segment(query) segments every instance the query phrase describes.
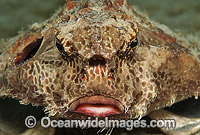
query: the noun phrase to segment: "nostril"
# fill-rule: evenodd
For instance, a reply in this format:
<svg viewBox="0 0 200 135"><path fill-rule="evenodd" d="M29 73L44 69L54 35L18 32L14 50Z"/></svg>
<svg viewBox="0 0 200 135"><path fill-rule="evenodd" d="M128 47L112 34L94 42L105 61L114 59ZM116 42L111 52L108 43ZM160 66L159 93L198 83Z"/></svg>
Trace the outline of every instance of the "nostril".
<svg viewBox="0 0 200 135"><path fill-rule="evenodd" d="M91 57L89 61L89 66L93 66L104 65L106 64L106 60L101 56L100 55L96 55L92 57Z"/></svg>

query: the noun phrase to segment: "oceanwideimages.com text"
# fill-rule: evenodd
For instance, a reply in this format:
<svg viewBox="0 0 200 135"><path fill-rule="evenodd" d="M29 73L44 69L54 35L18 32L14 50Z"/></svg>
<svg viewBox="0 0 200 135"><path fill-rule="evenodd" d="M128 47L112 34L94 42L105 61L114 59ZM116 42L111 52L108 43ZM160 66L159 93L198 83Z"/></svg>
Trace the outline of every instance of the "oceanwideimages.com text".
<svg viewBox="0 0 200 135"><path fill-rule="evenodd" d="M172 119L156 120L152 120L149 122L148 122L145 120L111 120L106 117L103 119L99 119L97 116L95 119L91 119L89 116L87 120L53 120L48 117L43 117L40 122L41 126L44 128L50 128L48 127L57 128L106 128L126 128L127 130L131 130L134 128L157 128L155 127L161 128L172 129L176 127L176 121ZM28 116L25 120L25 125L29 128L34 128L37 122L34 116Z"/></svg>

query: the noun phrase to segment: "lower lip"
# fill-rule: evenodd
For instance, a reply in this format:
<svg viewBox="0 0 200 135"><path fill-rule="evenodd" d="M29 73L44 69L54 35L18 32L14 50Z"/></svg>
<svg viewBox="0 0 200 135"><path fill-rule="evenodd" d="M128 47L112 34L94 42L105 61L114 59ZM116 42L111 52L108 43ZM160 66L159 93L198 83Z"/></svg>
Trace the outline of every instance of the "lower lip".
<svg viewBox="0 0 200 135"><path fill-rule="evenodd" d="M113 105L97 104L82 104L80 105L76 108L75 112L78 112L89 116L98 117L104 117L117 114L121 114L120 113L119 109L115 106Z"/></svg>

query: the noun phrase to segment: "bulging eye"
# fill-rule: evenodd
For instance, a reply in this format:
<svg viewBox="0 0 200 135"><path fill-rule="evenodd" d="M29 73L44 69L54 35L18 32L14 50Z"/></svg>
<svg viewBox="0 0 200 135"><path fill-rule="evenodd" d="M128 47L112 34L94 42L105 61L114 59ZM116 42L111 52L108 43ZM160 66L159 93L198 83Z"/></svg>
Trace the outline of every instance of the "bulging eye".
<svg viewBox="0 0 200 135"><path fill-rule="evenodd" d="M137 49L138 49L140 44L139 33L137 33L137 36L132 40L130 41L132 42L128 42L125 47L123 45L121 49L120 47L120 51L119 49L118 54L120 57L128 56L128 55L132 56ZM125 48L125 52L124 50Z"/></svg>
<svg viewBox="0 0 200 135"><path fill-rule="evenodd" d="M133 40L131 41L127 49L127 53L134 53L138 48L140 44L139 39L139 34L137 34L137 37Z"/></svg>
<svg viewBox="0 0 200 135"><path fill-rule="evenodd" d="M56 42L56 47L57 47L59 51L62 56L62 57L66 57L66 53L63 46L61 44L57 39Z"/></svg>
<svg viewBox="0 0 200 135"><path fill-rule="evenodd" d="M138 41L137 37L131 42L130 47L131 49L135 50L136 49L138 45Z"/></svg>
<svg viewBox="0 0 200 135"><path fill-rule="evenodd" d="M56 45L58 49L60 52L64 51L64 49L62 45L57 41L56 40Z"/></svg>
<svg viewBox="0 0 200 135"><path fill-rule="evenodd" d="M73 57L74 56L78 54L76 53L71 45L71 42L67 41L63 47L63 45L57 38L56 41L56 46L60 53L63 58L65 59L69 57Z"/></svg>

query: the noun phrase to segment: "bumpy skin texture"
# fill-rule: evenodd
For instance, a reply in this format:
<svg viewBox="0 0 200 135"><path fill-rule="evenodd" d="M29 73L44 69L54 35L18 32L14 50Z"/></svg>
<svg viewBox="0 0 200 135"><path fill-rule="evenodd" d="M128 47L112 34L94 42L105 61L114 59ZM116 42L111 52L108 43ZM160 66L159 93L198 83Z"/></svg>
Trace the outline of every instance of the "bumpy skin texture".
<svg viewBox="0 0 200 135"><path fill-rule="evenodd" d="M151 111L163 108L181 100L186 99L194 95L197 97L200 90L200 68L199 49L196 42L191 40L182 38L173 33L167 28L150 20L145 16L135 9L131 9L125 0L85 0L83 1L70 1L51 18L42 24L35 24L27 31L1 44L0 59L0 88L1 96L7 96L18 99L25 104L31 103L31 104L45 107L50 116L56 115L60 117L69 118L82 118L87 117L81 114L68 111L70 104L74 101L82 97L96 95L100 95L113 98L121 102L125 108L124 113L110 117L112 118L123 119L143 117ZM138 40L137 49L131 49L129 44L136 39Z"/></svg>

